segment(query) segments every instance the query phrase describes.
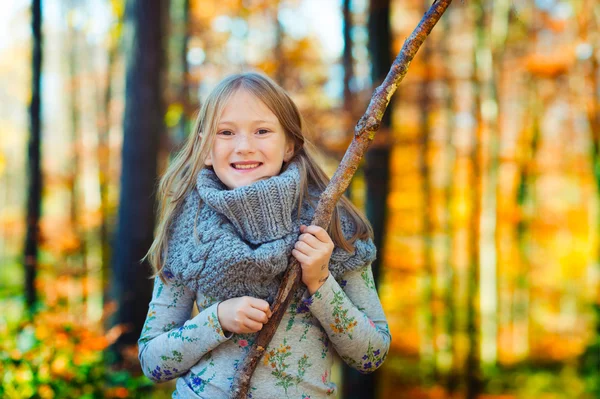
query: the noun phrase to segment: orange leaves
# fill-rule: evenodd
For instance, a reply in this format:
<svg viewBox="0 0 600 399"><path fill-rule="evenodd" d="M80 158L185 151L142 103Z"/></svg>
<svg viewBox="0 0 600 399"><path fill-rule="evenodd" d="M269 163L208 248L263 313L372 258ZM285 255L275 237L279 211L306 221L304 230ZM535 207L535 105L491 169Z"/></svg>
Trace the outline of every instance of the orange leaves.
<svg viewBox="0 0 600 399"><path fill-rule="evenodd" d="M42 241L44 248L56 255L67 255L75 253L79 250L81 243L79 239L71 227L69 222L59 217L52 218L50 217L43 217L40 223L40 230Z"/></svg>
<svg viewBox="0 0 600 399"><path fill-rule="evenodd" d="M561 75L568 73L569 71L575 63L576 59L573 46L569 44L570 45L565 45L553 47L551 52L546 53L538 52L531 53L524 58L524 64L527 71L536 77L547 78L555 78Z"/></svg>

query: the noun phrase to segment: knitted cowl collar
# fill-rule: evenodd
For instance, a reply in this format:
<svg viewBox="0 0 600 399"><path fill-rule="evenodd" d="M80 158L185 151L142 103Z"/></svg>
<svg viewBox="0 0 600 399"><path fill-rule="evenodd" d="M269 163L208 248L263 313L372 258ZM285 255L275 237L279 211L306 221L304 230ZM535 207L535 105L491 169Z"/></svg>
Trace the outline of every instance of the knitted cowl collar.
<svg viewBox="0 0 600 399"><path fill-rule="evenodd" d="M306 197L302 204L301 218L296 217L300 188L300 175L297 161L292 160L283 173L242 187L229 190L219 179L213 170L206 168L201 170L196 180L196 190L191 190L176 214L170 227L168 252L164 272L174 275L192 290L198 290L205 295L222 300L247 295L273 301L295 243L300 235L299 228L301 224L309 225L315 211ZM336 246L330 259L329 270L338 281L345 272L362 267L376 259L376 251L372 239L354 241L355 252L350 253ZM344 236L349 239L355 230L354 222L344 210L338 207ZM309 193L318 198L320 191L309 184Z"/></svg>

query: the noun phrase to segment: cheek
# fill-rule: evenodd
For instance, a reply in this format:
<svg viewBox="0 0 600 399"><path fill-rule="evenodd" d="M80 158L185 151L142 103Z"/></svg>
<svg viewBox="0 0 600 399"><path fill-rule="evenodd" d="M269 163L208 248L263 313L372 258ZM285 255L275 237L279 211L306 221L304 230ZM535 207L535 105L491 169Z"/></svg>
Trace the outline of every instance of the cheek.
<svg viewBox="0 0 600 399"><path fill-rule="evenodd" d="M219 162L223 160L227 155L228 150L226 145L223 145L223 143L215 143L212 148L211 152L210 152L213 162Z"/></svg>
<svg viewBox="0 0 600 399"><path fill-rule="evenodd" d="M274 143L273 142L270 149L270 153L271 153L273 157L281 158L283 159L285 155L286 150L286 146L284 141L278 141Z"/></svg>

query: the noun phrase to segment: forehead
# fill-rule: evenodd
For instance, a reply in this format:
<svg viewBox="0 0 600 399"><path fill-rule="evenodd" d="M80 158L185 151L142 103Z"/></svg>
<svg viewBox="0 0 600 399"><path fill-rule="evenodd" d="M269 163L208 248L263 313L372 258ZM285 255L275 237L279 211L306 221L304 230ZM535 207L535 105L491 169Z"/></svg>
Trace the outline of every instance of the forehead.
<svg viewBox="0 0 600 399"><path fill-rule="evenodd" d="M243 88L239 88L233 93L225 104L223 111L219 120L220 123L231 122L246 122L261 121L275 123L279 122L277 117L260 98L247 90Z"/></svg>

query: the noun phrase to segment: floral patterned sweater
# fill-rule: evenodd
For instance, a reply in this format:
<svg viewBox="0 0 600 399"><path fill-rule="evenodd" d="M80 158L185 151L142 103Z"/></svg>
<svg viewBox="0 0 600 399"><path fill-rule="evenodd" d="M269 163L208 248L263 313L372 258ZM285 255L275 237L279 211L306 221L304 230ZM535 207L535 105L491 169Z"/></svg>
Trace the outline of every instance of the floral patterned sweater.
<svg viewBox="0 0 600 399"><path fill-rule="evenodd" d="M296 296L289 307L253 376L248 398L323 398L336 393L336 386L330 380L334 349L348 365L364 373L372 372L381 365L387 354L391 339L386 319L375 287L370 263L361 269L345 273L339 284L331 275L311 297L306 289L303 295ZM163 382L178 377L173 398L227 398L237 368L252 344L256 334L224 334L217 316L218 301L189 289L169 273L166 284L156 277L148 314L139 341L139 358L144 373L155 382ZM194 300L200 312L190 320Z"/></svg>

